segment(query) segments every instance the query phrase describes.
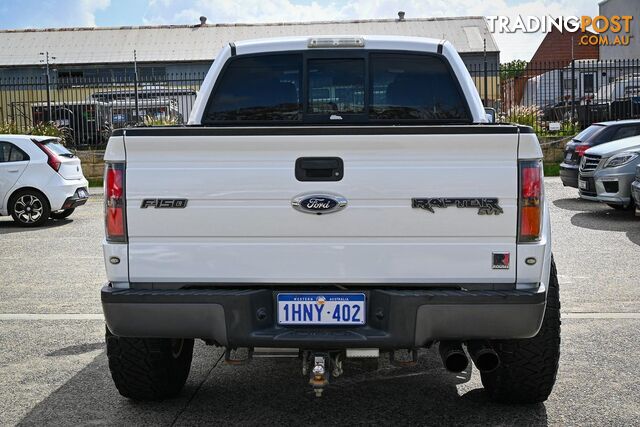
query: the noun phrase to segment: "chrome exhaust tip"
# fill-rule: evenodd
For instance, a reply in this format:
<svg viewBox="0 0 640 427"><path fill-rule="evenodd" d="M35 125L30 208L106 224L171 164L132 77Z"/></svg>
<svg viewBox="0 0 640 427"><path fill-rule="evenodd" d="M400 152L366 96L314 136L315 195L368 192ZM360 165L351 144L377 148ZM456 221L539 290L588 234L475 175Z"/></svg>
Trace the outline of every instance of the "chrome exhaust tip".
<svg viewBox="0 0 640 427"><path fill-rule="evenodd" d="M500 359L497 353L485 342L473 341L467 343L467 348L473 362L479 371L487 373L496 370L500 364Z"/></svg>
<svg viewBox="0 0 640 427"><path fill-rule="evenodd" d="M464 371L468 366L468 358L464 350L459 342L447 341L443 341L439 343L439 352L444 366L448 371L456 373Z"/></svg>

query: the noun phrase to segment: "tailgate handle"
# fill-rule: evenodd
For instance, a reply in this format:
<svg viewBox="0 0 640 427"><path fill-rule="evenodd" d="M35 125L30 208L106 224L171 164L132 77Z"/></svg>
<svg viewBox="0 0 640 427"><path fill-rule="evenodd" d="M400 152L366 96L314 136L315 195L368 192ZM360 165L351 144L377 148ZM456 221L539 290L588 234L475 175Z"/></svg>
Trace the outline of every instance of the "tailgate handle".
<svg viewBox="0 0 640 427"><path fill-rule="evenodd" d="M301 157L296 160L295 167L295 175L297 180L302 181L339 181L343 178L344 169L343 160L338 157Z"/></svg>

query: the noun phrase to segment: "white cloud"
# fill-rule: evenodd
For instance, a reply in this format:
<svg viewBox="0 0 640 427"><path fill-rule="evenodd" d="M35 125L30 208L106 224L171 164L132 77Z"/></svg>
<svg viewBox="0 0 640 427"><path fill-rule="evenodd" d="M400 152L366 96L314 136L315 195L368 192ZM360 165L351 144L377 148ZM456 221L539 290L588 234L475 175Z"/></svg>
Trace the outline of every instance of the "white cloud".
<svg viewBox="0 0 640 427"><path fill-rule="evenodd" d="M196 0L186 7L184 2L169 0L150 0L149 7L144 20L146 24L175 23L197 23L201 15L207 16L209 23L238 23L310 21L349 19L395 18L399 10L405 11L408 18L439 16L503 15L514 17L519 14L540 16L547 14L554 16L581 15L597 15L597 1L555 0L522 0L515 5L513 1L501 0L354 0L298 3L292 0ZM502 52L502 61L514 59L530 59L544 36L543 34L496 34L495 38Z"/></svg>
<svg viewBox="0 0 640 427"><path fill-rule="evenodd" d="M95 15L97 11L102 10L106 10L110 4L110 0L79 0L75 6L72 16L75 15L80 21L82 26L96 26Z"/></svg>

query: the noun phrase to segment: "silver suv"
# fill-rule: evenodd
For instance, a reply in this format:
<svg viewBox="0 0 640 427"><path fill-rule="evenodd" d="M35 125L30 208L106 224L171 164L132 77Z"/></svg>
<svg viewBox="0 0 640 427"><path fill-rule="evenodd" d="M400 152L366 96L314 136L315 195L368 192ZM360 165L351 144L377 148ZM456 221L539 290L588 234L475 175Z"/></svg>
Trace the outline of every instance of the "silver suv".
<svg viewBox="0 0 640 427"><path fill-rule="evenodd" d="M640 135L604 144L591 148L586 151L581 162L579 172L579 189L581 198L603 202L616 209L625 209L634 205L631 196L631 184L634 180L636 167L640 162Z"/></svg>

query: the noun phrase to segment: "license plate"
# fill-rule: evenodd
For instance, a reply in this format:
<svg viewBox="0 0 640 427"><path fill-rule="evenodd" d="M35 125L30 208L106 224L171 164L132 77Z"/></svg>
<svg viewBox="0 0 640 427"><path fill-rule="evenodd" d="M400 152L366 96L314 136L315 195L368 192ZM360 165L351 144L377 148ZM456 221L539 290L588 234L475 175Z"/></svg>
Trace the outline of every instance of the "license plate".
<svg viewBox="0 0 640 427"><path fill-rule="evenodd" d="M588 189L588 185L587 181L581 180L580 179L578 183L579 189L586 190Z"/></svg>
<svg viewBox="0 0 640 427"><path fill-rule="evenodd" d="M571 159L573 156L574 155L570 152L568 152L567 154L566 152L565 159L566 161L571 160Z"/></svg>
<svg viewBox="0 0 640 427"><path fill-rule="evenodd" d="M366 312L365 297L364 293L316 293L312 294L306 293L281 293L277 295L278 324L283 325L364 325Z"/></svg>

